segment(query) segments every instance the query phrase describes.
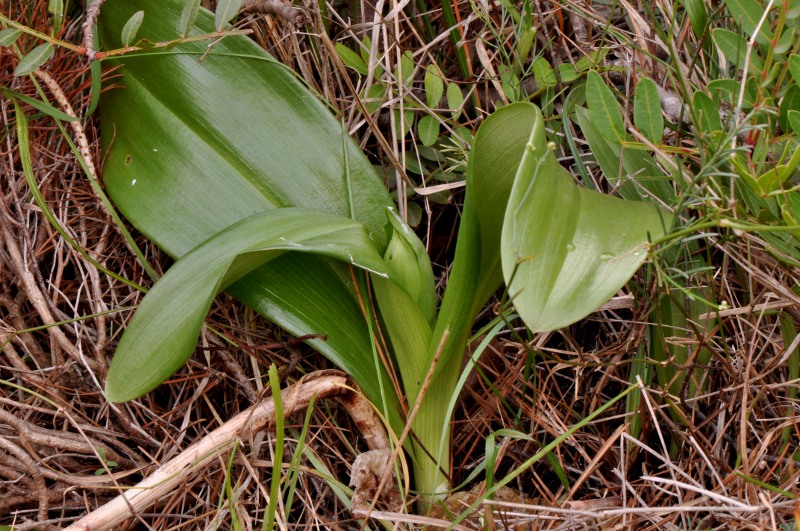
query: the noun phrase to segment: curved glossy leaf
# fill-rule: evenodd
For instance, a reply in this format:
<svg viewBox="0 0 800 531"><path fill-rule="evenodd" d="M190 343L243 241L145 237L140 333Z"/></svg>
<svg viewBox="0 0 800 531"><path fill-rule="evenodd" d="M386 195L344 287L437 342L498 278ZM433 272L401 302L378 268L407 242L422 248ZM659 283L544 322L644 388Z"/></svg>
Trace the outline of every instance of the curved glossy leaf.
<svg viewBox="0 0 800 531"><path fill-rule="evenodd" d="M341 125L290 71L245 37L225 38L210 50L205 43L184 44L162 53L125 56L113 63L121 66L113 85L124 87L104 93L101 104L103 143L109 150L103 171L106 188L122 213L146 235L173 256L179 257L221 230L249 216L275 208L299 206L355 219L365 224L375 245L382 251L386 243L386 207L393 205L386 189L361 151L350 141L343 142ZM380 383L386 376L372 358L372 345L347 267L322 257L288 253L266 264L228 288L228 292L286 330L296 335L317 334L327 336L327 341L315 340L310 343L350 374L371 374L358 382L372 402L381 403ZM156 42L179 37L184 4L178 0L109 0L100 12L99 33L105 47L118 47L121 28L134 12L143 10L146 16L138 37ZM214 16L202 9L188 35L195 36L215 31Z"/></svg>
<svg viewBox="0 0 800 531"><path fill-rule="evenodd" d="M155 388L184 364L194 351L203 322L215 296L233 282L265 263L287 252L314 253L337 259L382 276L388 276L387 267L361 223L334 215L298 208L283 208L254 215L220 232L183 257L166 273L146 296L123 335L111 365L106 384L106 393L109 400L118 402L134 399ZM358 380L374 377L374 371L352 375Z"/></svg>
<svg viewBox="0 0 800 531"><path fill-rule="evenodd" d="M529 133L529 140L523 155L505 214L501 245L503 273L516 309L529 328L535 331L546 331L564 327L586 316L612 297L629 279L647 256L647 242L662 235L669 222L667 215L652 204L624 200L576 186L567 172L558 163L546 140L543 120L538 109L528 104L522 104L513 111L530 117L526 130L517 130L517 134Z"/></svg>

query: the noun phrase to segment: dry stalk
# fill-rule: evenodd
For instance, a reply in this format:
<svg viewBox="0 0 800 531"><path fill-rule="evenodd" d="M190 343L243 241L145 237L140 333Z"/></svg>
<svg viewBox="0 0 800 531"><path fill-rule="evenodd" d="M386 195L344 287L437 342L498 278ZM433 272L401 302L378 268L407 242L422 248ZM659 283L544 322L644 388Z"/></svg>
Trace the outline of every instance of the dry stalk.
<svg viewBox="0 0 800 531"><path fill-rule="evenodd" d="M275 421L275 403L272 397L238 414L166 463L147 478L110 502L85 516L67 528L68 531L93 531L110 528L153 505L166 496L175 488L214 462L214 458L229 450L235 440L247 439ZM284 390L281 394L285 416L289 416L305 408L314 399L339 397L362 431L362 435L370 449L388 448L389 440L378 417L364 397L356 390L351 380L340 371L329 370L312 373Z"/></svg>

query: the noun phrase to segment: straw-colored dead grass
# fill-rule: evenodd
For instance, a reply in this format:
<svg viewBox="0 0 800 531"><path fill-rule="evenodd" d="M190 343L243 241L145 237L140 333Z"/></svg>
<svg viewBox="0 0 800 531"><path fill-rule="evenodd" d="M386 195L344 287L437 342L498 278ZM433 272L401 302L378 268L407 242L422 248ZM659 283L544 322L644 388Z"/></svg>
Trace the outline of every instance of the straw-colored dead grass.
<svg viewBox="0 0 800 531"><path fill-rule="evenodd" d="M31 119L30 147L35 183L58 223L83 252L78 252L55 230L33 198L23 173L13 105L5 98L0 106L0 339L0 524L20 529L58 529L112 499L119 492L265 396L266 366L277 363L285 386L311 371L330 367L326 360L275 331L247 309L223 296L214 307L193 360L160 389L127 405L108 405L101 392L109 358L131 312L142 296L134 285L152 285L97 196L61 131L46 116ZM780 266L757 237L744 235L733 241L712 241L715 289L730 303L713 335L690 340L690 346L712 348L715 357L704 370L711 384L700 397L671 397L685 418L678 424L665 408L662 390L652 385L642 394L643 435L637 440L628 435L623 402L561 445L551 458L526 469L485 512L461 525L526 529L787 529L798 513L796 452L800 433L786 368L788 352L780 333L777 309L800 324L797 272ZM565 331L527 338L506 333L493 341L461 396L454 423L453 482L460 485L484 459L486 437L503 427L518 430L531 439L500 438L495 476L500 478L626 387L633 354L647 335L647 297L637 296L639 303L597 314ZM327 13L331 39L354 47L354 38L373 37L373 57L391 73L403 50L414 51L420 76L430 57L451 57L446 75L483 96L463 124L473 128L501 97L491 80L508 28L493 36L468 2L452 2L461 21L471 76L465 79L452 60L455 54L435 3L428 3L434 38L422 38L414 21L420 3L387 3L383 11L392 15L376 27L371 8L354 20L346 5L333 4ZM273 435L266 430L242 441L228 467L229 452L216 456L202 474L189 476L156 506L130 520L123 528L181 529L232 528L234 519L244 529L260 528L269 490L269 477L276 458L287 467L295 446L290 440L284 456L273 456ZM366 116L353 91L366 88L333 57L320 36L296 31L273 18L252 16L243 23L265 47L293 68L337 110L371 156L388 170L387 184L404 190L403 163L415 144L396 138L386 110ZM320 470L346 486L355 456L366 448L350 418L334 403L316 403L306 443L316 460L302 459L294 506L277 508L280 528L357 529L361 526ZM595 46L606 20L635 43L646 37L637 17L597 5L536 2L540 41L549 59L572 60ZM88 63L82 58L60 49L46 67L79 115L89 103ZM445 270L454 209L416 199L427 213L420 227ZM47 32L46 1L22 2L0 0L0 12L30 27ZM34 80L11 76L15 60L7 50L0 54L0 85L35 96ZM454 512L481 495L480 477L463 486L464 495L447 503ZM408 515L376 513L403 528L442 522ZM96 166L103 167L94 117L83 121ZM137 238L148 259L161 270L169 261L143 238ZM494 2L478 2L493 25L500 27L499 6ZM80 43L80 21L72 18L61 38ZM299 433L303 415L288 418L290 439ZM123 282L100 271L83 254L130 282ZM312 9L313 30L322 31L320 14ZM639 53L620 44L617 58ZM396 97L383 103L385 110L403 103ZM28 49L34 41L23 36L21 45ZM566 486L554 471L563 470Z"/></svg>

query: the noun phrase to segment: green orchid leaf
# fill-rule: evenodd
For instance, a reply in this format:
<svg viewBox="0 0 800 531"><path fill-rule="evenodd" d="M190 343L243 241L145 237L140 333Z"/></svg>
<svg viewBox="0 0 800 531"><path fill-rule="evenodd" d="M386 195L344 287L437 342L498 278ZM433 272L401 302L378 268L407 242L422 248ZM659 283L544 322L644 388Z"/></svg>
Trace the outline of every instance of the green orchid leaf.
<svg viewBox="0 0 800 531"><path fill-rule="evenodd" d="M246 37L231 37L218 41L210 51L205 43L185 43L166 51L124 56L109 63L119 67L114 83L125 88L106 91L101 99L103 142L108 153L104 167L104 181L110 196L130 222L172 256L180 257L225 228L249 216L277 208L302 207L354 219L364 223L376 248L382 254L388 242L386 208L393 205L385 186L359 148L348 139L343 143L341 126L293 74ZM373 360L372 343L348 266L318 255L286 253L263 265L227 288L228 292L292 334L326 336L308 342L351 375L367 375L357 381L370 400L395 413L397 399L380 394L387 373ZM121 29L136 11L145 11L145 21L137 36L155 42L178 38L184 31L196 36L215 32L214 15L201 8L192 28L186 29L185 3L179 0L109 0L101 11L98 32L105 48L119 48Z"/></svg>
<svg viewBox="0 0 800 531"><path fill-rule="evenodd" d="M449 449L441 434L448 433L450 420L447 409L438 405L451 403L461 370L468 339L477 314L503 282L500 253L502 221L513 183L528 137L528 125L533 107L524 103L503 107L492 114L479 128L470 155L466 191L453 264L438 316L429 343L426 362L420 364L415 377L404 375L404 381L409 380L411 390L423 380L429 367L436 360L436 374L425 396L425 402L431 405L420 409L414 423L414 430L417 440L426 450L425 454L415 456L415 484L422 493L441 495L447 484L439 472L441 464L449 461ZM427 456L434 456L429 462Z"/></svg>
<svg viewBox="0 0 800 531"><path fill-rule="evenodd" d="M380 277L388 277L387 267L362 223L338 216L300 208L283 208L254 215L218 233L176 262L146 296L123 335L111 365L106 384L106 393L109 400L117 402L131 400L155 388L183 365L194 351L203 322L215 296L233 282L267 262L287 252L318 254L349 263ZM367 370L351 376L365 382L375 377L374 370Z"/></svg>
<svg viewBox="0 0 800 531"><path fill-rule="evenodd" d="M544 122L537 108L526 105L515 111L530 116L527 126L529 137L505 213L501 246L503 273L516 309L529 328L534 331L554 330L568 325L586 316L612 297L632 276L647 256L648 240L662 236L669 223L669 216L651 204L624 200L576 186L567 172L558 163L545 138Z"/></svg>

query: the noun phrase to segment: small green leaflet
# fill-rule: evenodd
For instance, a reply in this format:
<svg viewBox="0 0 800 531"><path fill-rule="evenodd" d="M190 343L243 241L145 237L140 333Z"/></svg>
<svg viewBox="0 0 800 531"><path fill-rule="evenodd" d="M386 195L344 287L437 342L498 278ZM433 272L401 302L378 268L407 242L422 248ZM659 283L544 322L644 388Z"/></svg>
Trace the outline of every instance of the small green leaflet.
<svg viewBox="0 0 800 531"><path fill-rule="evenodd" d="M438 138L439 134L439 123L434 115L427 115L420 118L417 127L418 137L424 146L432 146Z"/></svg>
<svg viewBox="0 0 800 531"><path fill-rule="evenodd" d="M227 23L233 19L237 14L242 4L242 0L220 0L215 11L215 26L218 31L222 31Z"/></svg>
<svg viewBox="0 0 800 531"><path fill-rule="evenodd" d="M121 39L120 39L124 46L129 46L134 42L143 20L144 16L144 11L137 11L128 19L121 32Z"/></svg>
<svg viewBox="0 0 800 531"><path fill-rule="evenodd" d="M661 110L661 105L657 86L653 80L648 78L643 78L636 84L634 103L634 122L636 126L640 131L650 142L659 143L662 139L664 127L664 122Z"/></svg>
<svg viewBox="0 0 800 531"><path fill-rule="evenodd" d="M344 64L346 66L363 75L368 75L368 68L366 64L358 54L343 44L338 42L334 46L337 53Z"/></svg>
<svg viewBox="0 0 800 531"><path fill-rule="evenodd" d="M434 110L438 105L444 93L444 84L439 70L436 64L432 63L427 67L424 81L427 105Z"/></svg>
<svg viewBox="0 0 800 531"><path fill-rule="evenodd" d="M454 83L449 83L446 92L448 107L453 115L453 119L457 119L460 115L464 101L464 97L459 86Z"/></svg>
<svg viewBox="0 0 800 531"><path fill-rule="evenodd" d="M625 139L625 130L622 115L617 101L613 93L599 74L595 71L589 71L587 75L586 96L591 122L605 138L611 141L619 142Z"/></svg>
<svg viewBox="0 0 800 531"><path fill-rule="evenodd" d="M186 36L194 23L198 15L201 0L187 0L181 15L179 22L179 30L182 36Z"/></svg>
<svg viewBox="0 0 800 531"><path fill-rule="evenodd" d="M52 57L54 50L53 44L46 43L45 44L39 45L21 59L14 71L14 76L20 76L29 74L38 68Z"/></svg>
<svg viewBox="0 0 800 531"><path fill-rule="evenodd" d="M17 39L21 33L21 31L17 29L13 28L9 28L4 30L0 31L0 46L11 46Z"/></svg>

